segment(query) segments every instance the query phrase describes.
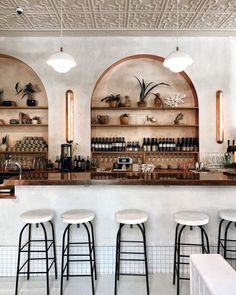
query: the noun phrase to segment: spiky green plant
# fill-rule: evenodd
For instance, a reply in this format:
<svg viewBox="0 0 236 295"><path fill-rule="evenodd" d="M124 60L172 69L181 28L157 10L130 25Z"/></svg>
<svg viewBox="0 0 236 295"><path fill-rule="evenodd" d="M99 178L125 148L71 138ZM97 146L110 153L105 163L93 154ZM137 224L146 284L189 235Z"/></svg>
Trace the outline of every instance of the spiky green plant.
<svg viewBox="0 0 236 295"><path fill-rule="evenodd" d="M170 85L166 83L159 83L152 85L155 82L151 82L145 83L144 79L140 80L139 78L135 76L135 77L139 83L140 88L140 92L139 99L143 103L153 89L159 86L166 86L170 87Z"/></svg>

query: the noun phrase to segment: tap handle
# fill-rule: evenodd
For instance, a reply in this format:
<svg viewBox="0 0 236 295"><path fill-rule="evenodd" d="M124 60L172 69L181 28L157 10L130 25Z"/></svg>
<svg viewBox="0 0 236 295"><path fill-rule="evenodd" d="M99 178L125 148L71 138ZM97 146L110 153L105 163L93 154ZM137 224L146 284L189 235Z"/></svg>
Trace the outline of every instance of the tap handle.
<svg viewBox="0 0 236 295"><path fill-rule="evenodd" d="M5 156L5 160L11 160L12 156L11 154L6 154Z"/></svg>

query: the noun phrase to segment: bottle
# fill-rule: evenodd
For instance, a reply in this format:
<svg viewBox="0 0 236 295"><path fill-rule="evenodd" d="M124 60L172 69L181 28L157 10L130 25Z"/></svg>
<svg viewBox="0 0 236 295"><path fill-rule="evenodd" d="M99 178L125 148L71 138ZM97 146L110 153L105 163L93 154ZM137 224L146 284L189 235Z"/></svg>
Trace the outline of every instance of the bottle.
<svg viewBox="0 0 236 295"><path fill-rule="evenodd" d="M77 171L80 172L81 172L81 162L80 155L78 155L77 167Z"/></svg>
<svg viewBox="0 0 236 295"><path fill-rule="evenodd" d="M180 138L177 138L176 149L176 151L181 151L181 147Z"/></svg>
<svg viewBox="0 0 236 295"><path fill-rule="evenodd" d="M125 151L126 149L126 143L124 137L122 139L122 151Z"/></svg>
<svg viewBox="0 0 236 295"><path fill-rule="evenodd" d="M156 147L154 138L152 138L151 141L151 151L155 151L154 152L156 151Z"/></svg>
<svg viewBox="0 0 236 295"><path fill-rule="evenodd" d="M162 145L162 151L167 151L167 143L165 138L163 138Z"/></svg>
<svg viewBox="0 0 236 295"><path fill-rule="evenodd" d="M146 138L144 138L143 141L143 151L146 152L147 151L147 147Z"/></svg>
<svg viewBox="0 0 236 295"><path fill-rule="evenodd" d="M77 161L77 156L75 155L73 163L73 170L76 171L77 171L77 163L78 159Z"/></svg>
<svg viewBox="0 0 236 295"><path fill-rule="evenodd" d="M84 172L86 168L86 163L84 158L82 158L81 161L81 172Z"/></svg>
<svg viewBox="0 0 236 295"><path fill-rule="evenodd" d="M148 153L149 152L151 151L151 145L150 138L147 138L147 144L146 145L147 149L146 147Z"/></svg>
<svg viewBox="0 0 236 295"><path fill-rule="evenodd" d="M162 151L163 145L162 140L163 139L159 138L159 146L158 151Z"/></svg>
<svg viewBox="0 0 236 295"><path fill-rule="evenodd" d="M85 165L86 169L84 170L89 171L91 170L91 164L89 158L89 156L87 156L86 163Z"/></svg>
<svg viewBox="0 0 236 295"><path fill-rule="evenodd" d="M59 164L60 160L59 156L56 156L55 165L55 169L59 169Z"/></svg>
<svg viewBox="0 0 236 295"><path fill-rule="evenodd" d="M95 147L94 144L94 138L92 138L91 141L91 151L93 152Z"/></svg>

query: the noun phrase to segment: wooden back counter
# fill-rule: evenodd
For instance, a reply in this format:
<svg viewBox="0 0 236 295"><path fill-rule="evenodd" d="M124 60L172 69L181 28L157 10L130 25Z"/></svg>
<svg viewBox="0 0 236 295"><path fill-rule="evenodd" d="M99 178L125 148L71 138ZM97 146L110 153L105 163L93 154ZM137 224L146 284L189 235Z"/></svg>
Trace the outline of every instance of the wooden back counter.
<svg viewBox="0 0 236 295"><path fill-rule="evenodd" d="M20 181L17 175L4 180L0 187L3 192L0 197L1 198L14 198L14 187L19 186L58 185L82 185L86 186L95 185L163 185L175 185L179 186L180 185L184 186L188 185L201 186L232 186L236 185L236 177L224 175L223 172L206 172L197 173L189 171L185 172L181 171L164 171L160 170L152 173L116 172L92 172L82 173L68 172L48 171L28 172L24 172ZM3 193L7 189L11 189L10 193Z"/></svg>

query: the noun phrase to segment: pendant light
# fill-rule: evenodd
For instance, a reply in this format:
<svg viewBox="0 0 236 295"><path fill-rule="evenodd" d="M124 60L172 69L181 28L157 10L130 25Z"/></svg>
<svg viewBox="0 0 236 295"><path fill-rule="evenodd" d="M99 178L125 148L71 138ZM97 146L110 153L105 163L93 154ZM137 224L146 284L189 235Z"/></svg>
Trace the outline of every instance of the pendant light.
<svg viewBox="0 0 236 295"><path fill-rule="evenodd" d="M70 69L76 66L76 63L73 57L63 51L62 42L62 22L63 24L62 17L62 1L64 0L61 0L60 15L60 43L61 41L60 51L55 53L51 55L47 61L47 64L51 66L56 71L60 73L65 73L69 71L70 71Z"/></svg>
<svg viewBox="0 0 236 295"><path fill-rule="evenodd" d="M177 15L176 13L177 19L177 24L176 35L177 43L176 50L170 53L165 59L163 63L164 66L168 68L173 72L179 72L184 71L187 67L193 63L193 60L191 56L184 52L179 49L179 15L178 8L179 0L176 0L177 10Z"/></svg>

